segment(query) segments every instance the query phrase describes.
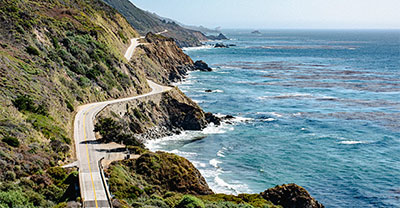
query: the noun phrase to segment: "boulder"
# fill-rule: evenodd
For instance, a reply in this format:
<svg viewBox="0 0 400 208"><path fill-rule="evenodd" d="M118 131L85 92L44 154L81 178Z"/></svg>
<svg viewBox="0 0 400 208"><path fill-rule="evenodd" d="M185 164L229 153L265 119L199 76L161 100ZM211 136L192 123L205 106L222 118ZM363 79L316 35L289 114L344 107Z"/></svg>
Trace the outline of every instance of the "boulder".
<svg viewBox="0 0 400 208"><path fill-rule="evenodd" d="M276 205L280 205L285 208L323 208L324 206L313 198L305 189L295 184L288 184L286 185L278 186L269 189L259 194L266 200L271 202Z"/></svg>
<svg viewBox="0 0 400 208"><path fill-rule="evenodd" d="M217 48L228 48L230 47L222 43L216 43L214 47Z"/></svg>
<svg viewBox="0 0 400 208"><path fill-rule="evenodd" d="M209 123L213 123L218 126L219 125L221 124L222 119L216 116L209 112L207 113L205 113L205 117L207 122Z"/></svg>
<svg viewBox="0 0 400 208"><path fill-rule="evenodd" d="M208 65L208 64L201 60L199 60L195 62L194 65L196 70L205 71L212 71L212 70Z"/></svg>

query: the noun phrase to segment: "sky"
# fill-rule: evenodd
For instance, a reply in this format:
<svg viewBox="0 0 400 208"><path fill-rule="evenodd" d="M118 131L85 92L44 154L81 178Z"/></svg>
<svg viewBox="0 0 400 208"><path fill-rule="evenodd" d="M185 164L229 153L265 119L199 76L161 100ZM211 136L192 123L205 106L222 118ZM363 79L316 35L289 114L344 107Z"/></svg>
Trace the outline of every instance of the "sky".
<svg viewBox="0 0 400 208"><path fill-rule="evenodd" d="M155 12L161 16L167 17L189 25L204 26L212 28L220 26L226 29L231 28L254 29L400 29L400 0L129 0L140 8L148 11Z"/></svg>

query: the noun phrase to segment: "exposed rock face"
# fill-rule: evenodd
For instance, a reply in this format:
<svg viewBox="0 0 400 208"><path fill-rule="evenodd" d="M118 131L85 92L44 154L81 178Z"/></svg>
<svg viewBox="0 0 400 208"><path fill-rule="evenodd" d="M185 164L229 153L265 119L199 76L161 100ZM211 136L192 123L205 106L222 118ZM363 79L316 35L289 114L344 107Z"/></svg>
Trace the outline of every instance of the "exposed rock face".
<svg viewBox="0 0 400 208"><path fill-rule="evenodd" d="M205 114L205 117L208 123L214 123L216 125L220 125L222 121L222 119L216 116L211 113L210 114L209 112Z"/></svg>
<svg viewBox="0 0 400 208"><path fill-rule="evenodd" d="M194 70L194 64L191 58L183 52L181 48L178 47L173 39L151 33L147 34L145 39L146 43L137 47L135 54L132 58L131 62L138 68L142 70L151 78L157 82L165 84L182 80L188 71Z"/></svg>
<svg viewBox="0 0 400 208"><path fill-rule="evenodd" d="M227 40L228 38L223 34L221 32L218 36L210 35L206 37L210 40Z"/></svg>
<svg viewBox="0 0 400 208"><path fill-rule="evenodd" d="M212 70L208 65L208 64L201 60L197 61L194 64L196 70L205 71L212 71Z"/></svg>
<svg viewBox="0 0 400 208"><path fill-rule="evenodd" d="M168 136L183 130L200 130L206 127L208 123L212 122L217 125L220 124L219 119L210 113L204 113L202 109L194 102L183 94L179 89L176 88L164 93L122 103L115 104L108 106L99 114L99 118L104 117L102 118L112 117L118 121L124 128L124 132L132 133L141 140L157 139L158 138Z"/></svg>
<svg viewBox="0 0 400 208"><path fill-rule="evenodd" d="M147 75L147 76L155 81L166 85L174 82L181 81L186 76L188 71L198 70L211 71L211 68L206 63L202 61L194 63L192 59L181 50L172 38L168 38L161 35L157 35L152 33L148 33L142 45L138 46L133 57L132 58L131 63L135 65L139 69L143 70Z"/></svg>
<svg viewBox="0 0 400 208"><path fill-rule="evenodd" d="M228 48L230 47L222 43L216 43L214 47L217 48Z"/></svg>
<svg viewBox="0 0 400 208"><path fill-rule="evenodd" d="M265 199L277 205L281 205L285 208L323 208L324 206L313 198L305 189L295 184L290 184L286 185L278 186L269 189L261 193L261 196Z"/></svg>

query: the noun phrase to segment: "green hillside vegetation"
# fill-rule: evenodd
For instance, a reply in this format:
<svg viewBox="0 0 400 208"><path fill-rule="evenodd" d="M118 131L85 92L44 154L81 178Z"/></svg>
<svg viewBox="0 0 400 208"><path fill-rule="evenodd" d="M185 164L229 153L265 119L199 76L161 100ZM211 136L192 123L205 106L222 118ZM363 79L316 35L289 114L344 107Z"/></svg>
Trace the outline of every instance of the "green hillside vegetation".
<svg viewBox="0 0 400 208"><path fill-rule="evenodd" d="M149 32L155 33L163 31L168 29L168 33L162 34L168 37L174 38L174 39L180 47L198 46L202 45L200 41L206 40L206 38L201 32L188 29L182 27L173 21L169 21L161 19L155 15L143 10L139 9L128 0L103 0L108 4L116 9L127 18L128 22L143 36Z"/></svg>
<svg viewBox="0 0 400 208"><path fill-rule="evenodd" d="M149 91L144 73L137 70L123 58L123 53L130 44L129 39L139 35L118 12L101 1L95 0L1 0L0 5L0 122L0 190L0 207L29 207L34 206L49 207L68 199L64 194L69 186L76 182L70 178L77 177L75 172L58 173L52 176L51 170L70 161L74 154L72 134L71 130L75 106L86 103L142 93Z"/></svg>
<svg viewBox="0 0 400 208"><path fill-rule="evenodd" d="M109 178L110 190L115 196L120 207L134 207L199 208L209 207L216 208L247 208L260 207L264 208L271 207L279 207L266 200L259 194L241 194L237 196L222 194L214 194L209 188L204 179L196 168L188 161L184 158L170 153L142 151L143 153L138 159L126 160L113 163L107 171Z"/></svg>

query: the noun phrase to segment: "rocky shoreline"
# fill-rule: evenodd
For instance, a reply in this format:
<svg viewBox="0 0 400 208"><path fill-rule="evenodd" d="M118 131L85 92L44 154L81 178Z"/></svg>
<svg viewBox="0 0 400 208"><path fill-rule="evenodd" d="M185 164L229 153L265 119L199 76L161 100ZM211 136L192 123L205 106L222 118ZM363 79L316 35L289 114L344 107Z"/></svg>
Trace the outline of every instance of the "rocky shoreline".
<svg viewBox="0 0 400 208"><path fill-rule="evenodd" d="M114 207L141 207L149 205L159 207L193 207L180 204L187 200L198 203L198 207L240 207L240 204L246 204L250 207L302 207L319 208L324 206L318 202L303 188L294 184L277 186L259 194L241 194L237 196L213 193L200 173L188 160L174 154L159 152L152 152L141 146L137 147L129 147L133 154L139 154L137 158L114 162L106 171L110 181L110 190L117 196L114 200ZM219 125L223 122L228 122L235 117L227 116L220 118L210 113L206 113L193 101L176 87L170 91L160 94L108 106L98 115L98 119L111 118L119 124L121 132L142 143L149 140L175 135L187 130L195 130L199 131L207 127L211 123ZM146 69L146 73L161 83L168 84L183 80L189 71L198 70L211 71L209 66L203 61L193 62L171 39L149 33L146 37L146 43L140 47L138 53L140 58L134 57L132 63L138 65L145 65L154 67ZM137 201L129 205L126 201ZM138 201L139 197L147 200ZM154 70L158 67L163 70ZM133 195L127 193L133 191ZM185 198L187 195L191 200ZM158 198L153 198L156 194Z"/></svg>

